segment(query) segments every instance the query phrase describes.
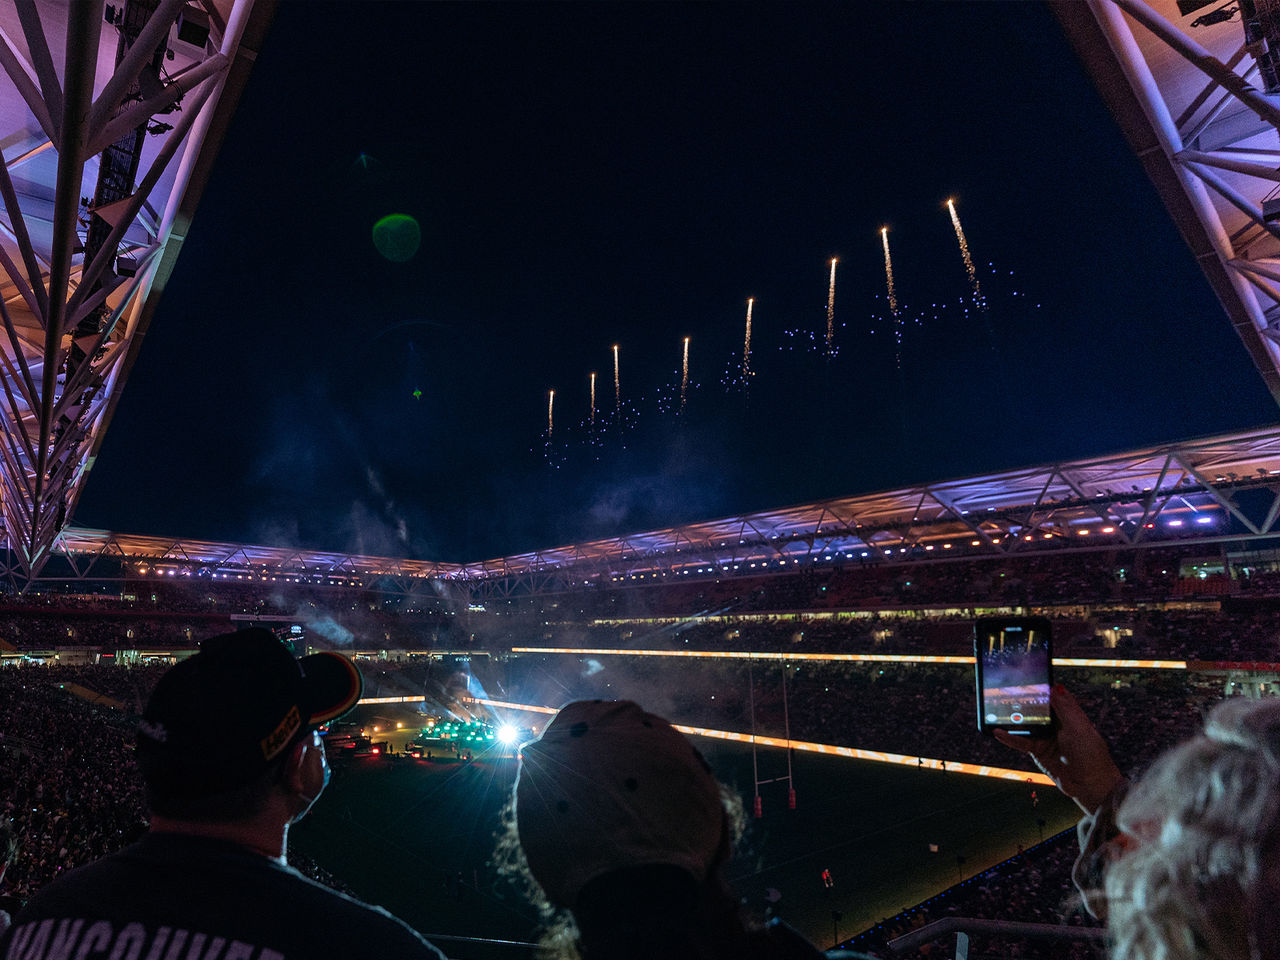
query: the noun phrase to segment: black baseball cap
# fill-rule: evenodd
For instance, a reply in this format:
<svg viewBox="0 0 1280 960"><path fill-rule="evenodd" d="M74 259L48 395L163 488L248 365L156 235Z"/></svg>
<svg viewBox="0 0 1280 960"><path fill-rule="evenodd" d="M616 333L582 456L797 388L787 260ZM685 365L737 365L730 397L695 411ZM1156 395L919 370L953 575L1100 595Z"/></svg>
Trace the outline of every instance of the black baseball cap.
<svg viewBox="0 0 1280 960"><path fill-rule="evenodd" d="M198 653L172 667L158 682L147 704L137 734L139 760L145 779L189 795L214 794L250 783L304 735L349 711L361 697L363 680L353 661L338 653L322 652L298 658L268 629L252 628L204 640Z"/></svg>

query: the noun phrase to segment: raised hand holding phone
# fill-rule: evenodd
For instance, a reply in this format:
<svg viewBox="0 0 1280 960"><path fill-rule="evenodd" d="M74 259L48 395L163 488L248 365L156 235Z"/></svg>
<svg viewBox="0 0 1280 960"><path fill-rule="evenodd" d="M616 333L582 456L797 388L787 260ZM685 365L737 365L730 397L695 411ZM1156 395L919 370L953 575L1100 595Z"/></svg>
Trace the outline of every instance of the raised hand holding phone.
<svg viewBox="0 0 1280 960"><path fill-rule="evenodd" d="M1012 749L1030 755L1040 769L1052 778L1062 792L1072 799L1087 813L1094 814L1106 799L1125 779L1116 766L1105 741L1092 723L1075 697L1060 684L1051 689L1050 701L1054 721L1045 736L1017 736L999 728L993 731L994 738Z"/></svg>

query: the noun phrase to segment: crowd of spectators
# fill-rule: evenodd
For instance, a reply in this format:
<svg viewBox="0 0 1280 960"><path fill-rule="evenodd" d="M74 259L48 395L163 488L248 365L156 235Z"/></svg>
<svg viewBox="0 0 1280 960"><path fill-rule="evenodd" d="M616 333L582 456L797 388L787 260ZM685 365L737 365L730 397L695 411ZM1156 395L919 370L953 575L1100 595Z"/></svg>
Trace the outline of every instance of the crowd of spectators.
<svg viewBox="0 0 1280 960"><path fill-rule="evenodd" d="M79 647L94 650L192 648L200 637L227 631L255 616L299 625L308 644L365 650L502 649L551 641L592 646L682 645L692 648L953 654L967 651L967 624L977 609L1025 609L1057 620L1056 647L1062 654L1177 657L1195 659L1280 660L1280 630L1273 629L1273 608L1280 597L1280 576L1263 567L1232 566L1222 557L1197 560L1206 547L1184 546L889 562L870 561L800 564L795 571L754 571L653 580L594 582L565 593L532 595L472 606L434 594L400 594L359 586L320 585L260 574L253 581L177 576L138 578L105 595L48 591L0 597L0 646L26 651Z"/></svg>
<svg viewBox="0 0 1280 960"><path fill-rule="evenodd" d="M866 653L964 656L972 654L972 616L955 612L885 611L877 613L843 613L835 616L813 613L771 617L733 616L679 620L646 620L548 624L532 621L494 621L494 631L477 629L473 635L478 645L497 652L516 646L549 646L615 649L711 650L790 653ZM1159 605L1089 611L1076 607L1035 609L1054 621L1055 655L1085 658L1143 658L1236 661L1280 661L1280 622L1271 603L1239 601L1230 604L1183 607Z"/></svg>
<svg viewBox="0 0 1280 960"><path fill-rule="evenodd" d="M506 601L500 609L510 612L532 610L547 619L570 615L582 619L688 616L696 613L789 611L954 605L965 606L1159 602L1189 596L1262 595L1280 590L1279 578L1265 573L1201 576L1198 561L1215 561L1223 569L1223 558L1206 557L1203 544L1142 549L987 555L950 558L934 552L913 559L796 557L783 565L730 563L714 568L697 568L619 576L552 598L540 595Z"/></svg>
<svg viewBox="0 0 1280 960"><path fill-rule="evenodd" d="M200 638L235 628L231 615L293 616L307 626L307 641L364 650L484 650L493 655L441 660L418 658L363 663L367 696L425 696L446 707L463 692L543 705L578 698L632 698L675 722L857 747L906 755L1032 769L1028 760L976 734L971 668L959 665L794 661L789 665L652 657L510 654L511 646L955 655L972 653L969 609L984 604L1020 605L1054 617L1058 655L1280 662L1280 635L1271 595L1280 595L1280 578L1265 571L1215 580L1210 589L1180 587L1184 548L950 562L818 568L787 576L748 576L644 587L614 585L555 602L529 601L522 609L471 613L365 589L271 584L169 584L109 597L40 594L0 599L0 639L20 650L81 647L109 650L192 647ZM132 715L166 665L124 667L105 664L0 670L0 816L12 820L22 847L0 890L21 899L68 867L87 862L132 840L146 824L132 760ZM1197 673L1074 669L1061 674L1114 747L1121 768L1134 772L1198 727L1205 707L1223 695L1223 679ZM1075 846L1063 839L1040 847L887 924L853 946L873 952L910 926L947 914L1054 922L1074 916L1067 873ZM982 945L985 956L1037 956L1029 945ZM303 868L339 888L339 880L304 862ZM86 689L107 699L90 703Z"/></svg>
<svg viewBox="0 0 1280 960"><path fill-rule="evenodd" d="M64 647L88 647L106 649L193 648L200 638L228 631L256 616L275 622L285 617L305 627L317 643L378 648L420 648L452 642L457 624L440 600L359 588L290 583L268 578L252 583L180 578L127 583L110 594L72 593L61 590L30 591L19 595L0 594L0 640L19 650L46 650Z"/></svg>
<svg viewBox="0 0 1280 960"><path fill-rule="evenodd" d="M132 759L132 729L118 710L85 702L64 689L65 684L84 677L56 668L0 672L0 815L11 820L20 845L18 855L5 874L3 893L24 899L63 870L89 862L134 840L143 828L141 792Z"/></svg>
<svg viewBox="0 0 1280 960"><path fill-rule="evenodd" d="M880 957L926 958L951 955L955 945L954 933L905 954L892 953L887 944L941 918L958 917L1076 927L1098 927L1098 923L1085 912L1070 874L1079 849L1074 830L1068 830L1043 842L998 865L841 943L842 947ZM1013 936L974 934L971 949L982 957L1024 960L1096 960L1102 954L1098 941L1057 939L1046 941Z"/></svg>

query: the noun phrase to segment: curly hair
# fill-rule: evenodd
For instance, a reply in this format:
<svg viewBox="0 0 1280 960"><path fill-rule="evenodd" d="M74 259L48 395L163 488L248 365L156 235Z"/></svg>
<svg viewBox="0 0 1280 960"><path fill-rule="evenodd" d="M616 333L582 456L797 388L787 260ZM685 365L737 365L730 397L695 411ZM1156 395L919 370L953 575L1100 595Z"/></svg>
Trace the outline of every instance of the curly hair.
<svg viewBox="0 0 1280 960"><path fill-rule="evenodd" d="M515 798L513 793L504 806L495 839L495 849L491 864L499 875L511 882L539 914L541 925L536 953L539 960L581 960L580 944L581 934L572 912L554 905L532 873L518 834ZM746 816L740 794L723 784L719 784L721 801L725 809L730 847L741 841L746 825Z"/></svg>
<svg viewBox="0 0 1280 960"><path fill-rule="evenodd" d="M1280 699L1247 700L1242 698L1220 703L1209 715L1202 733L1163 755L1126 797L1118 813L1118 827L1136 842L1124 856L1109 867L1105 880L1114 960L1275 960L1280 957Z"/></svg>

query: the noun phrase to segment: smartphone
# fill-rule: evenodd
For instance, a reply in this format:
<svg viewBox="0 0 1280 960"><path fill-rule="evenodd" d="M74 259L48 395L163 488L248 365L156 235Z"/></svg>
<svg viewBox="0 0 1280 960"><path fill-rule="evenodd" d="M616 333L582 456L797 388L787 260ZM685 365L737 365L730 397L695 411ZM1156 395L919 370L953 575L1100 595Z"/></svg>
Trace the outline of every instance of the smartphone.
<svg viewBox="0 0 1280 960"><path fill-rule="evenodd" d="M1052 680L1052 646L1050 621L1041 617L1002 617L975 621L974 638L978 725L983 733L999 727L1015 735L1033 736L1048 735L1052 718L1049 703Z"/></svg>

